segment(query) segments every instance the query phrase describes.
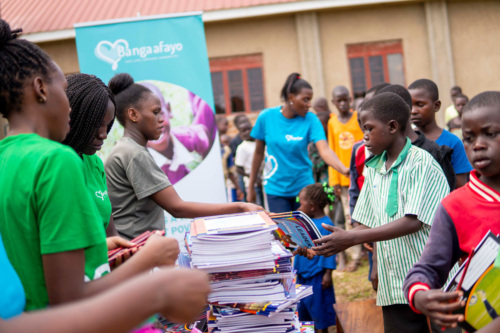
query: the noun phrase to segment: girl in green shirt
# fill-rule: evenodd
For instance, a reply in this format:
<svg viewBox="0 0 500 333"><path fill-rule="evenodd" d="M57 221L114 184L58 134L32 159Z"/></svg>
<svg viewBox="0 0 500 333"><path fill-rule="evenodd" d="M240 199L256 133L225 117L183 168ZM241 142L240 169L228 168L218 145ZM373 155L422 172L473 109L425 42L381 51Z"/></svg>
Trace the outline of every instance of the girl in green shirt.
<svg viewBox="0 0 500 333"><path fill-rule="evenodd" d="M11 30L7 22L0 20L0 65L2 76L0 83L0 114L8 119L10 128L5 139L0 142L0 231L4 238L6 252L24 287L26 296L26 311L79 299L102 292L122 282L131 276L151 269L156 266L173 265L178 255L178 245L175 240L162 237L153 237L139 253L111 273L103 276L109 269L107 258L104 228L86 186L82 162L74 150L59 143L66 137L70 128L70 106L66 95L67 81L58 65L36 45L16 37L22 30ZM83 280L92 280L86 284Z"/></svg>

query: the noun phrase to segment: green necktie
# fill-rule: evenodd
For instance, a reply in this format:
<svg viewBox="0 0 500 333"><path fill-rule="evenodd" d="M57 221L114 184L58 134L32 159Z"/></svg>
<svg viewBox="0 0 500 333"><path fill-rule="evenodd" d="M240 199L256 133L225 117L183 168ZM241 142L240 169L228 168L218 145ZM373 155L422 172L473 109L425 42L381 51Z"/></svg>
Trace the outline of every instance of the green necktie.
<svg viewBox="0 0 500 333"><path fill-rule="evenodd" d="M391 179L389 190L388 199L385 211L391 217L397 213L398 209L398 167L406 157L412 145L410 140L411 139L407 138L406 143L403 149L396 160L388 171L392 170L392 174ZM375 168L378 172L380 170L387 159L387 151L384 151L382 154L375 156L366 163L367 167Z"/></svg>

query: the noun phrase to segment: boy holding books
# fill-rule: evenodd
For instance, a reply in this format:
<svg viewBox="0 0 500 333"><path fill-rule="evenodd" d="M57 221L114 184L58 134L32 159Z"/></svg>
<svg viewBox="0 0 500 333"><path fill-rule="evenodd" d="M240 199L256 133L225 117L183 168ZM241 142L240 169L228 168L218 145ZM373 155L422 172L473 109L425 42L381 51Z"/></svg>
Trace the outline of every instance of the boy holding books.
<svg viewBox="0 0 500 333"><path fill-rule="evenodd" d="M413 146L405 134L406 127L410 113L409 107L401 97L393 93L388 92L379 94L364 104L360 112L360 118L366 146L374 156L366 162L367 174L352 219L362 224L350 231L324 225L325 229L334 233L313 242L320 245L312 249L319 255L332 255L353 245L370 242L377 242L378 280L377 305L382 306L385 332L428 332L427 317L414 313L409 307L402 290L403 280L407 273L418 260L428 237L435 212L440 202L449 192L449 187L441 168L431 155L418 147Z"/></svg>
<svg viewBox="0 0 500 333"><path fill-rule="evenodd" d="M405 295L415 312L427 315L431 320L444 327L455 327L458 321L464 320L463 316L450 313L465 305L459 300L459 292L445 292L440 290L446 281L449 271L458 260L465 258L490 229L494 234L500 234L500 91L482 92L472 99L464 108L462 117L463 141L468 158L475 170L471 172L470 181L463 187L453 192L442 201L437 210L431 234L420 259L410 271L405 279L404 286Z"/></svg>

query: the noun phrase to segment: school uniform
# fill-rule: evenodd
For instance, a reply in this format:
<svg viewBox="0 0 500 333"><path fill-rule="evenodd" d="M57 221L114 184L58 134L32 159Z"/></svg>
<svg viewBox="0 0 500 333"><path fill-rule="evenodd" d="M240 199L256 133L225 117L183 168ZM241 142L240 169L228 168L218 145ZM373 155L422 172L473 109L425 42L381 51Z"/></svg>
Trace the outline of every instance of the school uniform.
<svg viewBox="0 0 500 333"><path fill-rule="evenodd" d="M390 240L377 242L378 278L377 305L382 306L384 317L384 327L386 332L420 332L427 324L425 317L409 318L406 314L412 315L402 289L404 279L407 273L419 259L429 235L435 212L440 202L449 192L449 186L441 168L430 154L420 148L413 146L407 137L406 144L398 157L391 167L387 170L385 164L387 157L387 152L373 157L366 162L367 170L367 175L353 214L353 220L372 228L384 225L408 215L414 215L423 225L417 232ZM396 320L404 317L404 321ZM406 320L409 325L403 325Z"/></svg>

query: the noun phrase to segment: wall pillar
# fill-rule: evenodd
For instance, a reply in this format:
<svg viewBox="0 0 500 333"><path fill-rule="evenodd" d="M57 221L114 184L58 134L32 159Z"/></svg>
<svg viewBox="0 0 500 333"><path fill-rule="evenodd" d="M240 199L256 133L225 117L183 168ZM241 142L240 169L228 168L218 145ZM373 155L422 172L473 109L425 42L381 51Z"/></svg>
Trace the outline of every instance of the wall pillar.
<svg viewBox="0 0 500 333"><path fill-rule="evenodd" d="M325 90L325 84L323 68L323 64L321 48L320 31L318 19L316 11L296 14L296 25L298 46L301 68L301 75L312 85L314 93L314 97L324 96L328 99L327 93Z"/></svg>
<svg viewBox="0 0 500 333"><path fill-rule="evenodd" d="M440 0L436 1L425 1L425 11L430 54L432 67L432 79L438 86L440 90L440 99L442 103L441 109L437 116L437 121L440 126L444 126L444 111L452 102L449 93L450 88L455 84L455 76L448 17L447 4L445 0Z"/></svg>

